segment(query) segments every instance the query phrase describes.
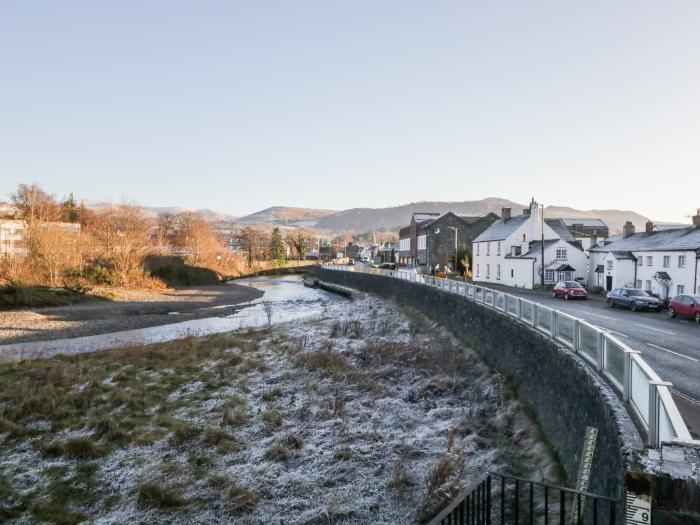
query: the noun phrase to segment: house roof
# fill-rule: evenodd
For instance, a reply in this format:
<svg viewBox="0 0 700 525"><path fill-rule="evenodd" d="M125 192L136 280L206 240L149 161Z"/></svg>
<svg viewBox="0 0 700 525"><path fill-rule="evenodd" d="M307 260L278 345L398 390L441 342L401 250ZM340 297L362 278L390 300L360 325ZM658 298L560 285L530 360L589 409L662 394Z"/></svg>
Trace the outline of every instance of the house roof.
<svg viewBox="0 0 700 525"><path fill-rule="evenodd" d="M658 271L660 272L656 272L653 276L654 279L662 280L666 280L670 281L672 279L671 278L667 272L663 271Z"/></svg>
<svg viewBox="0 0 700 525"><path fill-rule="evenodd" d="M568 241L572 241L575 239L568 229L566 224L563 219L545 219L545 223L556 232L562 240Z"/></svg>
<svg viewBox="0 0 700 525"><path fill-rule="evenodd" d="M585 227L592 227L607 228L607 226L601 219L595 218L564 218L561 219L568 228L575 225L581 225Z"/></svg>
<svg viewBox="0 0 700 525"><path fill-rule="evenodd" d="M427 221L431 220L441 215L437 212L416 212L412 215L416 223Z"/></svg>
<svg viewBox="0 0 700 525"><path fill-rule="evenodd" d="M556 268L556 271L575 271L575 270L571 265L567 264L563 264Z"/></svg>
<svg viewBox="0 0 700 525"><path fill-rule="evenodd" d="M609 251L672 251L695 250L700 249L700 227L683 227L685 228L668 229L647 233L645 232L634 234L626 238L618 237L612 242L607 243L603 246L598 245L590 250L602 252Z"/></svg>
<svg viewBox="0 0 700 525"><path fill-rule="evenodd" d="M620 260L636 260L636 258L631 252L627 251L613 251L611 252L614 258Z"/></svg>
<svg viewBox="0 0 700 525"><path fill-rule="evenodd" d="M480 242L504 240L525 222L531 216L527 215L519 215L506 220L500 219L496 221L476 238L473 242Z"/></svg>
<svg viewBox="0 0 700 525"><path fill-rule="evenodd" d="M427 229L431 227L439 221L450 215L467 225L471 225L486 217L493 214L486 214L474 216L458 215L452 212L448 212L443 214L436 218L427 222L422 222L419 226L423 229ZM497 217L494 213L494 217Z"/></svg>

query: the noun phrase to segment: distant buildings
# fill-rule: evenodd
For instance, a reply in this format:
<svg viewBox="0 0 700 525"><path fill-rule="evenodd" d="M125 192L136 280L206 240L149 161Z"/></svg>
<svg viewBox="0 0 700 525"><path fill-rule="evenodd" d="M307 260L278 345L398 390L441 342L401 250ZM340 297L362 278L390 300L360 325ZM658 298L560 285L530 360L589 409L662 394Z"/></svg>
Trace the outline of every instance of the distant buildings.
<svg viewBox="0 0 700 525"><path fill-rule="evenodd" d="M12 257L25 256L27 253L26 242L27 222L23 220L13 219L0 219L0 257ZM80 234L80 224L75 223L57 222L40 223L42 227L57 227L66 232Z"/></svg>

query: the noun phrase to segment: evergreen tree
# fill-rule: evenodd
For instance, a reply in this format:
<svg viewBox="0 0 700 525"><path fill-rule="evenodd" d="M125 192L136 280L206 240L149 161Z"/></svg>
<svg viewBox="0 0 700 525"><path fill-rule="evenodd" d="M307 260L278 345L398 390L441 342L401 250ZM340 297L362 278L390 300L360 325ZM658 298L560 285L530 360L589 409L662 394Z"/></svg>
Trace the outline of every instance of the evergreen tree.
<svg viewBox="0 0 700 525"><path fill-rule="evenodd" d="M280 265L284 265L286 258L286 252L281 233L279 228L274 228L272 232L270 243L270 258L278 264Z"/></svg>

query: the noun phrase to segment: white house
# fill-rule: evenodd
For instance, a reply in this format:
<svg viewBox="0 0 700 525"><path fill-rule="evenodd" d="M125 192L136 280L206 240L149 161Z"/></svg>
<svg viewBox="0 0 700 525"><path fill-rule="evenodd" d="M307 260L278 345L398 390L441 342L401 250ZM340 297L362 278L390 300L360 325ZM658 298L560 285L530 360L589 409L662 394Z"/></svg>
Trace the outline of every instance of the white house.
<svg viewBox="0 0 700 525"><path fill-rule="evenodd" d="M541 282L541 276L544 272L545 284L552 284L560 280L585 279L588 273L587 262L588 257L582 248L581 243L575 240L561 219L547 220L543 221L540 206L533 199L529 208L521 215L513 217L509 208L502 209L502 218L494 223L473 241L472 262L473 280L477 282L495 283L532 289Z"/></svg>
<svg viewBox="0 0 700 525"><path fill-rule="evenodd" d="M664 299L685 293L700 293L700 208L693 218L693 225L678 228L658 229L650 222L646 223L645 233L635 233L634 225L628 221L623 228L623 234L598 244L590 250L591 260L589 275L589 284L609 290L620 287L641 288Z"/></svg>

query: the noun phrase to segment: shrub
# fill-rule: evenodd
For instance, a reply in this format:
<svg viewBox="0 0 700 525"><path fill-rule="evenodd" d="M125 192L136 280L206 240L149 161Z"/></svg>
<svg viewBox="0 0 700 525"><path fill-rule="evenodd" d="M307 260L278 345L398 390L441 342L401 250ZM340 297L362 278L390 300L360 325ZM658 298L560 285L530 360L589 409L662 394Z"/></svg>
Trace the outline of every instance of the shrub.
<svg viewBox="0 0 700 525"><path fill-rule="evenodd" d="M143 483L137 487L137 502L140 506L147 507L155 507L161 509L170 509L180 507L186 505L187 501L172 488L162 486L155 483Z"/></svg>

